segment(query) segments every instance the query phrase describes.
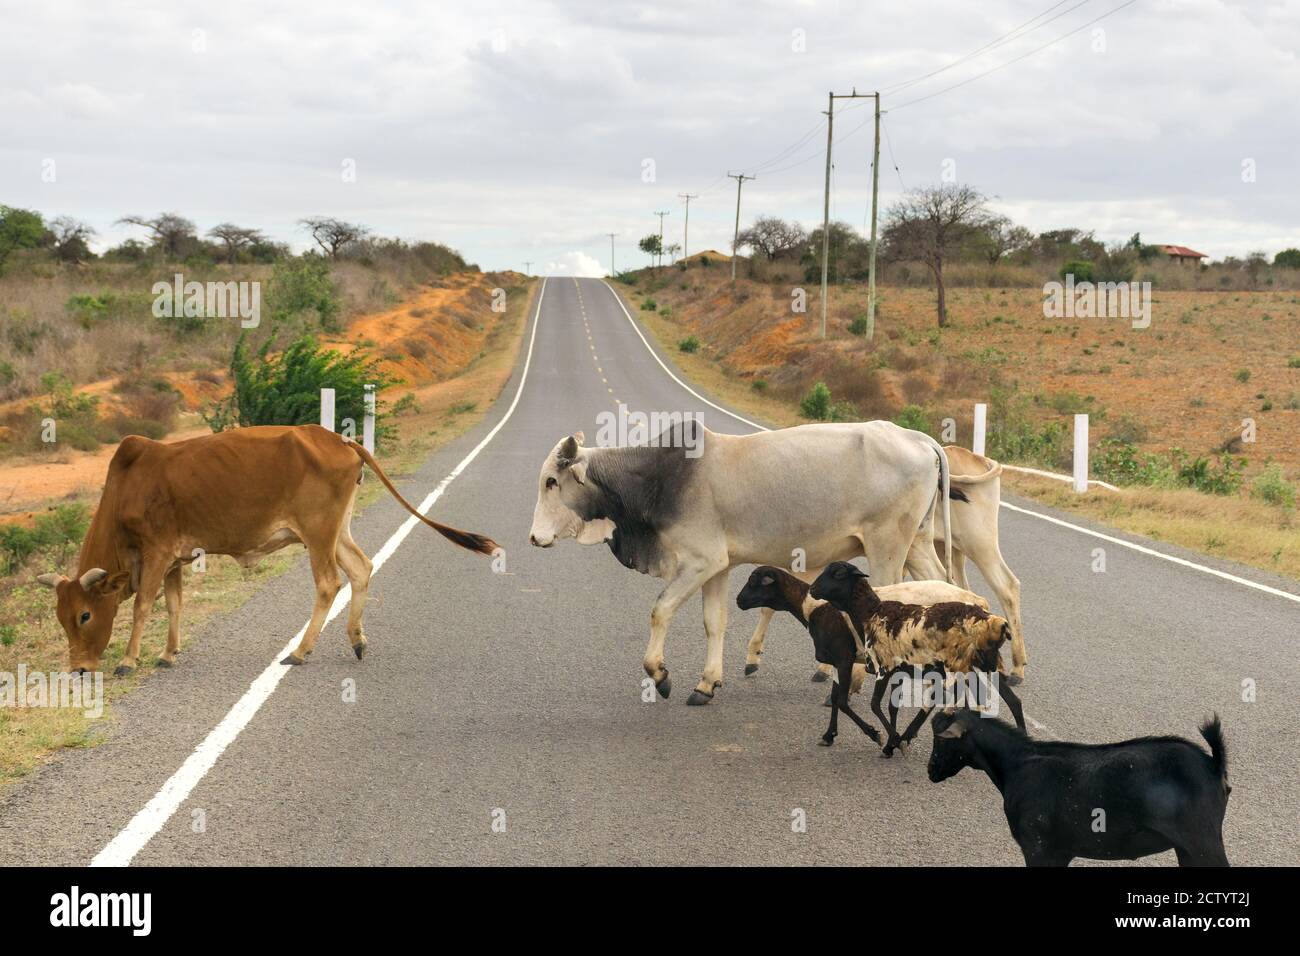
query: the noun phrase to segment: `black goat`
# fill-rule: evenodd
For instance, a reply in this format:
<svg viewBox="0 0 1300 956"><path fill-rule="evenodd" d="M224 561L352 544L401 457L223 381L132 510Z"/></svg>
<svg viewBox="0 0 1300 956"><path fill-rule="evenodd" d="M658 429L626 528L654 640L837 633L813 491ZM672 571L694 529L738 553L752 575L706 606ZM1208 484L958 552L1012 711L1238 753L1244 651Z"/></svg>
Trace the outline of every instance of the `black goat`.
<svg viewBox="0 0 1300 956"><path fill-rule="evenodd" d="M968 766L985 771L1001 793L1007 822L1029 866L1065 866L1074 858L1129 860L1174 848L1180 866L1228 866L1222 838L1222 825L1229 793L1225 742L1217 714L1199 729L1211 749L1210 755L1181 737L1148 737L1110 744L1095 745L1035 740L1002 722L964 710L934 716L934 746L928 767L929 778L937 784Z"/></svg>
<svg viewBox="0 0 1300 956"><path fill-rule="evenodd" d="M831 713L829 726L820 739L821 745L830 746L837 735L838 711L843 710L865 734L878 744L882 743L879 732L855 713L848 704L853 665L856 659L855 639L844 616L828 603L809 608L808 595L809 585L788 572L772 566L759 566L751 575L736 599L738 607L745 610L761 607L792 613L807 629L814 642L816 661L836 668L837 679L830 696Z"/></svg>

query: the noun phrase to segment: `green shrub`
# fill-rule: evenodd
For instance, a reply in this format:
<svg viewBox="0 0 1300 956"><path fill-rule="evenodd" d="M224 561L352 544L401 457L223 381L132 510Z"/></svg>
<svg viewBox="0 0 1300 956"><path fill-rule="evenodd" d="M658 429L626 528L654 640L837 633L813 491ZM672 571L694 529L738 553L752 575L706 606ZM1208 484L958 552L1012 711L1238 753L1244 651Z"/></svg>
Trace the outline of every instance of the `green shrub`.
<svg viewBox="0 0 1300 956"><path fill-rule="evenodd" d="M1093 281L1094 267L1091 262L1078 260L1065 262L1058 274L1063 282L1068 276L1073 275L1076 283Z"/></svg>
<svg viewBox="0 0 1300 956"><path fill-rule="evenodd" d="M697 352L701 346L697 336L691 335L679 341L678 346L679 350L688 354Z"/></svg>
<svg viewBox="0 0 1300 956"><path fill-rule="evenodd" d="M831 417L832 399L829 387L824 382L818 381L800 403L800 411L805 418L824 421Z"/></svg>
<svg viewBox="0 0 1300 956"><path fill-rule="evenodd" d="M83 504L63 504L55 507L48 512L37 517L31 528L13 524L0 526L0 558L3 562L4 575L16 574L30 557L38 553L45 555L54 566L60 567L67 564L77 549L89 525L89 509Z"/></svg>
<svg viewBox="0 0 1300 956"><path fill-rule="evenodd" d="M1241 383L1245 383L1249 381L1251 374L1250 370L1244 368L1237 371L1234 376L1236 380Z"/></svg>
<svg viewBox="0 0 1300 956"><path fill-rule="evenodd" d="M1270 463L1257 475L1251 485L1250 492L1252 497L1287 510L1293 510L1296 505L1296 488L1284 477L1281 467L1276 463Z"/></svg>
<svg viewBox="0 0 1300 956"><path fill-rule="evenodd" d="M334 388L337 422L352 419L359 437L364 417L365 384L374 384L376 394L399 382L379 369L377 361L362 349L345 356L334 349L322 349L311 336L301 336L279 354L273 353L276 336L271 335L253 357L248 354L245 336L241 337L234 350L231 367L234 390L230 398L211 407L203 413L204 420L214 432L237 426L280 424L293 425L319 422L321 388ZM394 437L394 427L386 421L383 403L376 400L376 443Z"/></svg>
<svg viewBox="0 0 1300 956"><path fill-rule="evenodd" d="M10 624L0 625L0 646L11 646L15 643L17 635L17 629L16 625Z"/></svg>
<svg viewBox="0 0 1300 956"><path fill-rule="evenodd" d="M1288 368L1300 368L1300 354L1294 356L1289 359L1287 364Z"/></svg>
<svg viewBox="0 0 1300 956"><path fill-rule="evenodd" d="M901 427L911 429L930 434L931 430L931 424L928 417L920 406L913 404L909 404L902 408L893 419L893 423Z"/></svg>
<svg viewBox="0 0 1300 956"><path fill-rule="evenodd" d="M646 298L642 303L640 307L642 311L648 311L655 312L657 307L656 301L650 298Z"/></svg>
<svg viewBox="0 0 1300 956"><path fill-rule="evenodd" d="M1159 456L1141 453L1133 444L1121 438L1112 437L1101 440L1093 451L1090 460L1090 471L1093 477L1117 485L1173 485L1172 471L1167 461Z"/></svg>
<svg viewBox="0 0 1300 956"><path fill-rule="evenodd" d="M848 401L836 401L831 407L829 417L830 422L852 422L859 421L861 416L856 406Z"/></svg>
<svg viewBox="0 0 1300 956"><path fill-rule="evenodd" d="M868 327L868 322L866 314L858 314L847 327L850 334L861 337L866 335Z"/></svg>
<svg viewBox="0 0 1300 956"><path fill-rule="evenodd" d="M760 378L753 381L751 385L752 390L759 393L763 393L766 392L769 386L766 380Z"/></svg>
<svg viewBox="0 0 1300 956"><path fill-rule="evenodd" d="M341 311L341 302L338 290L331 276L328 262L320 256L310 253L298 258L281 261L275 265L265 298L273 321L281 322L303 313L314 312L321 328L331 332L339 331L338 318Z"/></svg>
<svg viewBox="0 0 1300 956"><path fill-rule="evenodd" d="M1234 494L1242 485L1245 460L1224 455L1219 456L1217 471L1206 457L1187 459L1182 449L1174 448L1170 453L1177 480L1181 484L1206 493L1224 496Z"/></svg>

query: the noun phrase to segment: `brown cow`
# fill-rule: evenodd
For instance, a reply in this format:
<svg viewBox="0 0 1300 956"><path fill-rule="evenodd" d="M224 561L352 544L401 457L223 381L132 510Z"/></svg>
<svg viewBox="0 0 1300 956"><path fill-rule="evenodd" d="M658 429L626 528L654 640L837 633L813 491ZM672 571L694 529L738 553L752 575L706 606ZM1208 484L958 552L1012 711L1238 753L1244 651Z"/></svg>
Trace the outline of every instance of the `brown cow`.
<svg viewBox="0 0 1300 956"><path fill-rule="evenodd" d="M132 634L117 675L130 673L137 664L143 630L160 587L164 587L169 618L168 643L158 665L171 667L179 650L182 567L200 554L229 554L246 567L292 543L303 542L309 554L317 591L313 613L301 640L283 664L302 664L311 652L341 583L339 569L350 579L352 592L347 634L358 660L367 646L361 624L373 565L350 536L350 522L364 462L408 511L458 545L488 555L498 547L491 539L443 525L420 515L399 493L368 451L319 425L250 427L168 444L133 435L123 440L111 462L103 494L81 550L76 578L44 573L37 580L57 591L57 616L69 639L70 669L79 672L98 669L121 601L135 594Z"/></svg>

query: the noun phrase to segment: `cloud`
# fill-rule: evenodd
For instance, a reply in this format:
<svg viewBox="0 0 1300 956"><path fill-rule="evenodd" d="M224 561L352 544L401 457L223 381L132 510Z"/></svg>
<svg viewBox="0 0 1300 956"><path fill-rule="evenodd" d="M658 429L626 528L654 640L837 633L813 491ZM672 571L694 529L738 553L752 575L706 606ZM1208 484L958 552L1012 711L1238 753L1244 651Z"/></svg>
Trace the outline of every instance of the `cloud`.
<svg viewBox="0 0 1300 956"><path fill-rule="evenodd" d="M596 259L580 250L563 253L546 263L545 274L552 274L576 276L581 277L602 277L608 275L609 270Z"/></svg>

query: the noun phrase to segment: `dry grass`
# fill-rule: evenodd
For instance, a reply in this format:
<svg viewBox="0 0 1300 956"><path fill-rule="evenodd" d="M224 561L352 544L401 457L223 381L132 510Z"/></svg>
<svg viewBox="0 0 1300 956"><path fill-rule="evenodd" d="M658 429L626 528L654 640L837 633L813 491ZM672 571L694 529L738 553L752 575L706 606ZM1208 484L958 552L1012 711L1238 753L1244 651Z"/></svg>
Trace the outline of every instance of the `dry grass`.
<svg viewBox="0 0 1300 956"><path fill-rule="evenodd" d="M870 345L846 333L846 325L865 304L865 294L857 288L834 288L829 341L816 337L815 298L809 316L790 316L788 291L741 281L735 294L723 276L702 269L672 274L647 291L672 316L638 309L647 294L644 275L637 290L615 284L636 314L688 377L741 412L781 427L802 423L796 400L816 381L827 381L836 399L853 400L862 418L893 417L906 402L925 405L935 422L947 412L958 422L958 437L968 439L973 401L985 400L992 384L1025 399L1029 414L1041 421L1064 417L1075 404L1092 396L1094 442L1112 432L1128 431L1146 451L1162 452L1178 445L1195 455L1212 455L1246 415L1258 418L1258 442L1244 446L1254 473L1269 458L1281 464L1293 481L1300 463L1300 447L1294 440L1300 421L1300 404L1287 400L1300 392L1300 369L1287 366L1300 341L1300 297L1289 293L1165 293L1157 296L1151 329L1133 330L1126 325L1044 320L1038 290L955 290L950 297L952 328L935 332L932 296L923 290L883 288L877 341ZM1008 488L1120 529L1300 579L1300 538L1295 511L1240 495L1216 496L1187 489L1136 488L1077 496L1060 482L1017 475L1008 478ZM692 334L704 344L695 354L680 353L675 343ZM1275 397L1265 412L1257 393ZM753 390L755 380L769 383L763 394ZM1235 372L1243 367L1252 373L1244 383Z"/></svg>

